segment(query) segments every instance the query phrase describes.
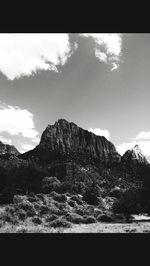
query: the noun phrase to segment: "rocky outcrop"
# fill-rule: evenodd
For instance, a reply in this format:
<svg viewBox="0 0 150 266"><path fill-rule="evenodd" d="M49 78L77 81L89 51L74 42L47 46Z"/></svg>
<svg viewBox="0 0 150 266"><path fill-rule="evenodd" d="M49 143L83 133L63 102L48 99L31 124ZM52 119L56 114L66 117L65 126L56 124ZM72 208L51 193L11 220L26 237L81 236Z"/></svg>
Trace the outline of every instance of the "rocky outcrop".
<svg viewBox="0 0 150 266"><path fill-rule="evenodd" d="M132 164L135 165L133 164L137 165L135 164L147 165L148 163L148 162L145 157L142 153L142 152L138 145L135 145L133 149L131 150L126 151L124 155L122 156L122 160L123 164Z"/></svg>
<svg viewBox="0 0 150 266"><path fill-rule="evenodd" d="M16 155L16 156L20 154L19 151L14 147L16 146L5 144L0 141L0 155L12 155L10 154Z"/></svg>
<svg viewBox="0 0 150 266"><path fill-rule="evenodd" d="M80 154L84 154L91 157L107 163L110 162L120 162L121 156L117 152L115 146L103 136L97 136L93 133L83 129L79 127L74 123L70 123L64 119L60 119L53 125L49 125L42 134L40 143L38 149L41 150L45 148L52 152L57 152L63 154L69 154L73 153Z"/></svg>

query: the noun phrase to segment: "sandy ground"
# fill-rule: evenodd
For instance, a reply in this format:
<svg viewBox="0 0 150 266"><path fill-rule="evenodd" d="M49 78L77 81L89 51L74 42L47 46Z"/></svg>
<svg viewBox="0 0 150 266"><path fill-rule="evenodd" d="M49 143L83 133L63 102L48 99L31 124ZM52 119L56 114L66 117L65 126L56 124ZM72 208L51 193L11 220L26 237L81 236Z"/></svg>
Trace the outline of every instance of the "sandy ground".
<svg viewBox="0 0 150 266"><path fill-rule="evenodd" d="M79 225L73 225L72 228L65 229L64 232L65 233L150 233L150 222L144 222L136 223L137 222L130 224L110 223L98 223L86 225L85 224Z"/></svg>
<svg viewBox="0 0 150 266"><path fill-rule="evenodd" d="M150 233L150 222L144 222L136 223L136 222L131 224L109 223L97 223L85 225L86 224L75 225L73 224L71 228L52 228L44 227L40 225L35 226L31 225L27 225L11 226L10 225L0 228L0 233Z"/></svg>

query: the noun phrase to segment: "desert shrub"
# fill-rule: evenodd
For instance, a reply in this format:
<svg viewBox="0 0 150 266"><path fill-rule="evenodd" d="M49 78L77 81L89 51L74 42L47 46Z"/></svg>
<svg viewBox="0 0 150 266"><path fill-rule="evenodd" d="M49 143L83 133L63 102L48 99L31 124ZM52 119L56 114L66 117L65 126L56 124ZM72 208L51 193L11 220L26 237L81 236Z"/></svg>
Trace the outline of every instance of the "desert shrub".
<svg viewBox="0 0 150 266"><path fill-rule="evenodd" d="M45 196L41 193L39 193L35 196L38 196L36 197L43 201L45 200Z"/></svg>
<svg viewBox="0 0 150 266"><path fill-rule="evenodd" d="M41 204L37 202L35 202L34 205L35 210L39 211L41 207Z"/></svg>
<svg viewBox="0 0 150 266"><path fill-rule="evenodd" d="M75 212L76 213L82 216L84 215L84 210L82 208L78 208L74 210Z"/></svg>
<svg viewBox="0 0 150 266"><path fill-rule="evenodd" d="M77 195L74 195L69 199L75 201L78 205L82 205L83 203L82 199Z"/></svg>
<svg viewBox="0 0 150 266"><path fill-rule="evenodd" d="M98 217L99 214L100 216L103 212L103 210L98 208L94 208L94 212L93 213L95 217Z"/></svg>
<svg viewBox="0 0 150 266"><path fill-rule="evenodd" d="M32 218L32 222L35 224L41 224L42 222L41 218L40 218L37 216L36 216Z"/></svg>
<svg viewBox="0 0 150 266"><path fill-rule="evenodd" d="M130 220L130 215L133 214L137 214L141 212L142 211L141 204L140 195L139 195L137 190L130 190L130 189L124 192L123 192L119 200L114 203L113 209L115 213L121 213L127 216L126 217L127 222L131 221Z"/></svg>
<svg viewBox="0 0 150 266"><path fill-rule="evenodd" d="M61 215L61 210L60 212L59 208L54 205L52 206L50 206L49 209L49 214L52 214Z"/></svg>
<svg viewBox="0 0 150 266"><path fill-rule="evenodd" d="M57 218L57 219L50 222L49 225L50 226L55 228L58 227L67 227L67 228L71 226L69 222L67 221L66 220L64 217L61 217Z"/></svg>
<svg viewBox="0 0 150 266"><path fill-rule="evenodd" d="M39 214L43 216L44 215L46 215L49 211L49 210L48 206L42 205L41 205L39 210Z"/></svg>
<svg viewBox="0 0 150 266"><path fill-rule="evenodd" d="M16 204L18 204L22 202L24 198L24 196L16 195L14 195L13 199L13 203Z"/></svg>
<svg viewBox="0 0 150 266"><path fill-rule="evenodd" d="M11 213L7 212L6 212L0 217L1 221L5 222L3 223L7 222L15 225L18 224L18 220L16 216L15 215L11 215Z"/></svg>
<svg viewBox="0 0 150 266"><path fill-rule="evenodd" d="M84 219L81 215L74 213L70 213L72 214L68 214L67 213L66 218L69 222L77 224L84 223Z"/></svg>
<svg viewBox="0 0 150 266"><path fill-rule="evenodd" d="M94 216L84 216L84 222L87 224L94 223L98 222L97 221Z"/></svg>
<svg viewBox="0 0 150 266"><path fill-rule="evenodd" d="M99 216L98 214L97 221L102 222L114 222L114 217L110 214L100 214Z"/></svg>
<svg viewBox="0 0 150 266"><path fill-rule="evenodd" d="M28 199L28 201L32 203L32 202L36 202L37 200L35 196L30 196L26 199Z"/></svg>
<svg viewBox="0 0 150 266"><path fill-rule="evenodd" d="M83 200L89 204L92 205L97 205L99 204L99 200L98 198L100 195L100 190L99 186L98 186L94 183L89 187L88 187L83 195Z"/></svg>
<svg viewBox="0 0 150 266"><path fill-rule="evenodd" d="M45 220L45 221L49 223L50 222L57 219L59 217L55 214L53 214L51 215L46 217Z"/></svg>
<svg viewBox="0 0 150 266"><path fill-rule="evenodd" d="M24 200L22 203L18 204L18 206L19 208L24 210L25 211L26 211L27 216L31 217L37 214L36 213L34 206L29 202Z"/></svg>
<svg viewBox="0 0 150 266"><path fill-rule="evenodd" d="M125 215L121 214L115 214L115 218L116 222L126 222L126 218Z"/></svg>
<svg viewBox="0 0 150 266"><path fill-rule="evenodd" d="M75 207L76 206L76 202L72 200L69 200L68 203L71 207Z"/></svg>
<svg viewBox="0 0 150 266"><path fill-rule="evenodd" d="M26 212L23 210L21 209L17 211L17 213L19 220L23 221L24 220L27 218Z"/></svg>
<svg viewBox="0 0 150 266"><path fill-rule="evenodd" d="M56 177L44 177L42 181L43 182L42 189L43 193L50 193L52 191L58 191L60 187L61 183Z"/></svg>
<svg viewBox="0 0 150 266"><path fill-rule="evenodd" d="M67 201L67 199L66 195L62 194L56 194L58 195L54 195L53 198L55 201L62 202L63 203Z"/></svg>

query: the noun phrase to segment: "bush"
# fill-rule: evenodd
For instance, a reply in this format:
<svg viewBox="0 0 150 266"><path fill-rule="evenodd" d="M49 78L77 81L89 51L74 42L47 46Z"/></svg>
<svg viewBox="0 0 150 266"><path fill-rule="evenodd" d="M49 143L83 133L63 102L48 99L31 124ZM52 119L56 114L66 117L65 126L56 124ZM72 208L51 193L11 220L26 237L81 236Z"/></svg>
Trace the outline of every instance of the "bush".
<svg viewBox="0 0 150 266"><path fill-rule="evenodd" d="M57 218L58 219L51 221L53 222L50 222L49 226L56 228L57 227L65 227L69 228L71 226L69 222L64 219L63 217L61 217Z"/></svg>
<svg viewBox="0 0 150 266"><path fill-rule="evenodd" d="M83 203L82 199L78 196L76 195L74 195L69 199L75 201L78 205L82 205Z"/></svg>
<svg viewBox="0 0 150 266"><path fill-rule="evenodd" d="M75 213L76 213L82 216L84 215L84 210L81 208L77 208L76 210L75 208Z"/></svg>
<svg viewBox="0 0 150 266"><path fill-rule="evenodd" d="M69 200L68 203L71 207L75 207L76 206L76 202L72 200Z"/></svg>
<svg viewBox="0 0 150 266"><path fill-rule="evenodd" d="M141 212L142 210L141 206L141 202L140 195L136 189L134 190L133 190L130 189L124 192L123 192L119 200L114 203L113 209L115 213L120 213L125 215L126 217L127 222L130 222L130 215L133 214L137 214Z"/></svg>
<svg viewBox="0 0 150 266"><path fill-rule="evenodd" d="M18 204L18 208L23 209L25 211L26 211L27 216L31 217L37 214L36 213L36 212L34 207L31 203L27 201L23 201L22 203Z"/></svg>
<svg viewBox="0 0 150 266"><path fill-rule="evenodd" d="M37 216L36 216L32 218L32 222L35 224L41 224L42 222L42 220Z"/></svg>
<svg viewBox="0 0 150 266"><path fill-rule="evenodd" d="M21 209L17 211L17 213L19 220L23 221L24 220L27 218L26 212L23 210Z"/></svg>
<svg viewBox="0 0 150 266"><path fill-rule="evenodd" d="M114 222L114 217L112 215L108 214L102 214L97 217L97 221L102 222Z"/></svg>
<svg viewBox="0 0 150 266"><path fill-rule="evenodd" d="M52 191L58 191L61 184L61 182L55 177L44 177L42 183L43 181L42 189L44 194L45 193L50 193Z"/></svg>
<svg viewBox="0 0 150 266"><path fill-rule="evenodd" d="M51 215L47 217L46 217L45 221L49 223L49 222L53 222L52 221L57 219L59 217L55 214L53 214Z"/></svg>
<svg viewBox="0 0 150 266"><path fill-rule="evenodd" d="M88 187L83 195L83 200L89 204L92 205L97 205L99 204L99 200L98 198L100 195L100 188L94 183L93 182L92 186Z"/></svg>
<svg viewBox="0 0 150 266"><path fill-rule="evenodd" d="M49 212L49 208L47 206L43 205L41 205L39 210L39 214L43 216L44 215L48 213Z"/></svg>
<svg viewBox="0 0 150 266"><path fill-rule="evenodd" d="M66 217L69 222L77 224L84 223L84 218L82 216L75 213L70 213L72 214L67 214Z"/></svg>
<svg viewBox="0 0 150 266"><path fill-rule="evenodd" d="M97 221L94 216L86 216L88 217L84 216L84 222L87 224L94 223L98 222Z"/></svg>
<svg viewBox="0 0 150 266"><path fill-rule="evenodd" d="M62 194L56 194L58 195L54 195L53 198L54 200L59 202L62 203L66 202L67 200L67 199L66 195Z"/></svg>

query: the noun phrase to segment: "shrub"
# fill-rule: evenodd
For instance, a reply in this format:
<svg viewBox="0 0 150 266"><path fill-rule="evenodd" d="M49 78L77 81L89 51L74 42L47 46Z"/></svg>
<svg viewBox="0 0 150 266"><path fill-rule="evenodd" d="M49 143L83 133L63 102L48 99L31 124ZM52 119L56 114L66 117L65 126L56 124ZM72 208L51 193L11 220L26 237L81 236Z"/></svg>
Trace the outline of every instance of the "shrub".
<svg viewBox="0 0 150 266"><path fill-rule="evenodd" d="M84 223L84 218L82 216L75 213L70 213L72 214L67 214L66 217L68 221L76 224Z"/></svg>
<svg viewBox="0 0 150 266"><path fill-rule="evenodd" d="M21 209L17 211L17 213L19 220L23 220L22 221L26 219L27 216L25 211Z"/></svg>
<svg viewBox="0 0 150 266"><path fill-rule="evenodd" d="M74 195L69 199L75 201L78 205L82 205L83 203L82 199L78 196L76 195Z"/></svg>
<svg viewBox="0 0 150 266"><path fill-rule="evenodd" d="M87 224L94 223L98 222L97 221L94 216L86 216L88 217L84 216L84 222Z"/></svg>
<svg viewBox="0 0 150 266"><path fill-rule="evenodd" d="M76 210L75 208L75 213L76 213L82 216L83 214L84 216L84 210L81 208L77 208Z"/></svg>
<svg viewBox="0 0 150 266"><path fill-rule="evenodd" d="M75 207L76 206L76 202L72 200L69 200L68 203L71 207Z"/></svg>
<svg viewBox="0 0 150 266"><path fill-rule="evenodd" d="M43 205L41 205L39 210L39 214L42 215L44 215L48 213L49 212L49 208L47 206Z"/></svg>
<svg viewBox="0 0 150 266"><path fill-rule="evenodd" d="M58 208L54 205L52 206L50 206L49 209L49 214L52 214L61 215L61 211L58 209L60 208Z"/></svg>
<svg viewBox="0 0 150 266"><path fill-rule="evenodd" d="M97 221L102 222L114 222L114 217L112 215L108 214L102 214L97 217Z"/></svg>
<svg viewBox="0 0 150 266"><path fill-rule="evenodd" d="M46 217L45 221L49 223L50 222L57 219L59 217L55 214L53 214L51 215L47 217Z"/></svg>
<svg viewBox="0 0 150 266"><path fill-rule="evenodd" d="M62 194L56 194L58 195L54 195L53 198L55 201L62 202L63 203L67 201L67 199L66 195Z"/></svg>
<svg viewBox="0 0 150 266"><path fill-rule="evenodd" d="M136 189L134 190L129 189L123 193L122 194L119 200L114 203L113 209L115 213L121 213L125 215L126 217L126 221L129 222L130 222L130 215L133 214L140 213L142 210L141 205L140 196L137 190Z"/></svg>
<svg viewBox="0 0 150 266"><path fill-rule="evenodd" d="M36 216L32 218L32 222L35 224L41 224L42 222L42 220L37 216Z"/></svg>
<svg viewBox="0 0 150 266"><path fill-rule="evenodd" d="M92 205L97 205L99 204L99 200L98 198L100 195L100 188L93 182L92 186L88 187L83 195L83 200L89 204Z"/></svg>
<svg viewBox="0 0 150 266"><path fill-rule="evenodd" d="M61 184L61 182L55 177L44 177L42 181L43 183L42 187L43 193L50 193L52 191L58 191Z"/></svg>
<svg viewBox="0 0 150 266"><path fill-rule="evenodd" d="M37 214L36 213L36 212L34 207L31 203L27 201L23 201L22 203L18 204L18 206L19 208L24 210L25 211L26 211L27 216L31 217Z"/></svg>
<svg viewBox="0 0 150 266"><path fill-rule="evenodd" d="M58 219L51 221L53 222L50 222L49 226L56 228L57 227L67 227L67 228L71 226L69 222L64 219L63 217L61 217L57 218Z"/></svg>

